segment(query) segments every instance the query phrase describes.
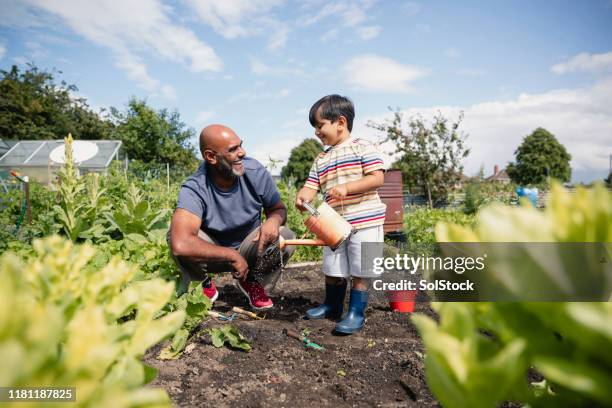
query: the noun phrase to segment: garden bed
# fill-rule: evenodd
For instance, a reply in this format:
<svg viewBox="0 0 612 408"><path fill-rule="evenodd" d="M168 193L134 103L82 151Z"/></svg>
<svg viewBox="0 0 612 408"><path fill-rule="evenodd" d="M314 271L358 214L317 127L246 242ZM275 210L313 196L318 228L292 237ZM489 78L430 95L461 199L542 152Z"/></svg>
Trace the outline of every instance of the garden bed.
<svg viewBox="0 0 612 408"><path fill-rule="evenodd" d="M252 350L248 352L213 347L206 329L224 324L207 317L190 341L186 353L176 360L164 361L157 357L163 344L150 348L144 361L160 370L151 386L165 388L176 406L295 406L438 406L427 386L423 360L424 350L418 332L410 321L409 314L392 313L383 298L375 298L368 307L366 328L353 336L336 336L331 333L335 323L329 320L308 321L302 318L306 310L323 300L324 291L320 265L287 269L277 285L274 296L275 308L267 313L262 321L238 319L234 323L252 344ZM247 307L246 299L233 284L231 277L224 276L216 280L221 294L213 310L226 313L234 306ZM311 340L325 347L322 351L305 348L300 342L283 334L284 327L300 331L306 330ZM416 305L416 311L434 315L428 304L421 303Z"/></svg>

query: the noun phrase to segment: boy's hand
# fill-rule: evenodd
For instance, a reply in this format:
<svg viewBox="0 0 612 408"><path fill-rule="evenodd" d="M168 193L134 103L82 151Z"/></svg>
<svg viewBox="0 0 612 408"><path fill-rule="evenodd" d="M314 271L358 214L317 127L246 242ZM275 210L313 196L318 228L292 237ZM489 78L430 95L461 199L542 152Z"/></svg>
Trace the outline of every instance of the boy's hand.
<svg viewBox="0 0 612 408"><path fill-rule="evenodd" d="M344 198L349 194L348 189L346 184L341 184L334 187L327 192L327 195L334 199L338 199L340 200Z"/></svg>
<svg viewBox="0 0 612 408"><path fill-rule="evenodd" d="M316 191L311 189L306 188L302 188L298 193L296 197L295 205L298 210L303 211L301 212L306 211L306 208L304 207L304 203L308 203L312 201L312 200L316 195Z"/></svg>

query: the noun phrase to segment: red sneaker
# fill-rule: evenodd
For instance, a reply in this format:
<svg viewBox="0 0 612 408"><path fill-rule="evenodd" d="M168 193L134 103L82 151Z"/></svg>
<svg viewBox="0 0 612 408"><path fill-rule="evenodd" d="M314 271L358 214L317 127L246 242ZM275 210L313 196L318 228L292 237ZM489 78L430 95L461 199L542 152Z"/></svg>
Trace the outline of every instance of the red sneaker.
<svg viewBox="0 0 612 408"><path fill-rule="evenodd" d="M256 282L249 282L245 280L236 280L238 287L248 299L251 307L256 310L268 309L273 307L273 303L266 293L262 285Z"/></svg>
<svg viewBox="0 0 612 408"><path fill-rule="evenodd" d="M203 294L208 297L211 301L211 303L213 303L218 299L219 293L213 281L211 279L210 284L209 283L208 287L203 284Z"/></svg>

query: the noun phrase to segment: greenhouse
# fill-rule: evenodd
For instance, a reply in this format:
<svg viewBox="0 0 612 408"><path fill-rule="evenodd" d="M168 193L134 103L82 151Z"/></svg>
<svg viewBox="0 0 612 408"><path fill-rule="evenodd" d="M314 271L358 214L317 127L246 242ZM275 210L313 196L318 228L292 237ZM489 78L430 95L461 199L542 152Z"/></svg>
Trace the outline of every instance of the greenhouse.
<svg viewBox="0 0 612 408"><path fill-rule="evenodd" d="M30 180L44 184L48 184L54 179L54 175L64 162L64 140L30 140L12 141L0 140L0 184L11 178L10 173L15 172L22 176L28 176ZM83 141L79 140L74 142L74 160L76 165L81 173L96 172L105 174L113 159L119 160L122 142L117 140L99 140Z"/></svg>

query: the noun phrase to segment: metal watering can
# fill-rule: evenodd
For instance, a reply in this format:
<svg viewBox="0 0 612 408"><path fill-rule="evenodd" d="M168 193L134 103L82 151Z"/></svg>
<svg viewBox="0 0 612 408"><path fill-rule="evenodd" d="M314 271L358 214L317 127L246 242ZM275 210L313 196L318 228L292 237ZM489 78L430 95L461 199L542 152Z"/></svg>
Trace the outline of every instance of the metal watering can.
<svg viewBox="0 0 612 408"><path fill-rule="evenodd" d="M311 215L305 220L304 225L319 239L284 239L280 236L280 248L283 249L289 245L322 246L328 246L332 251L336 249L353 234L354 230L350 223L343 218L330 206L324 202L315 209L308 203L304 203L303 205Z"/></svg>

